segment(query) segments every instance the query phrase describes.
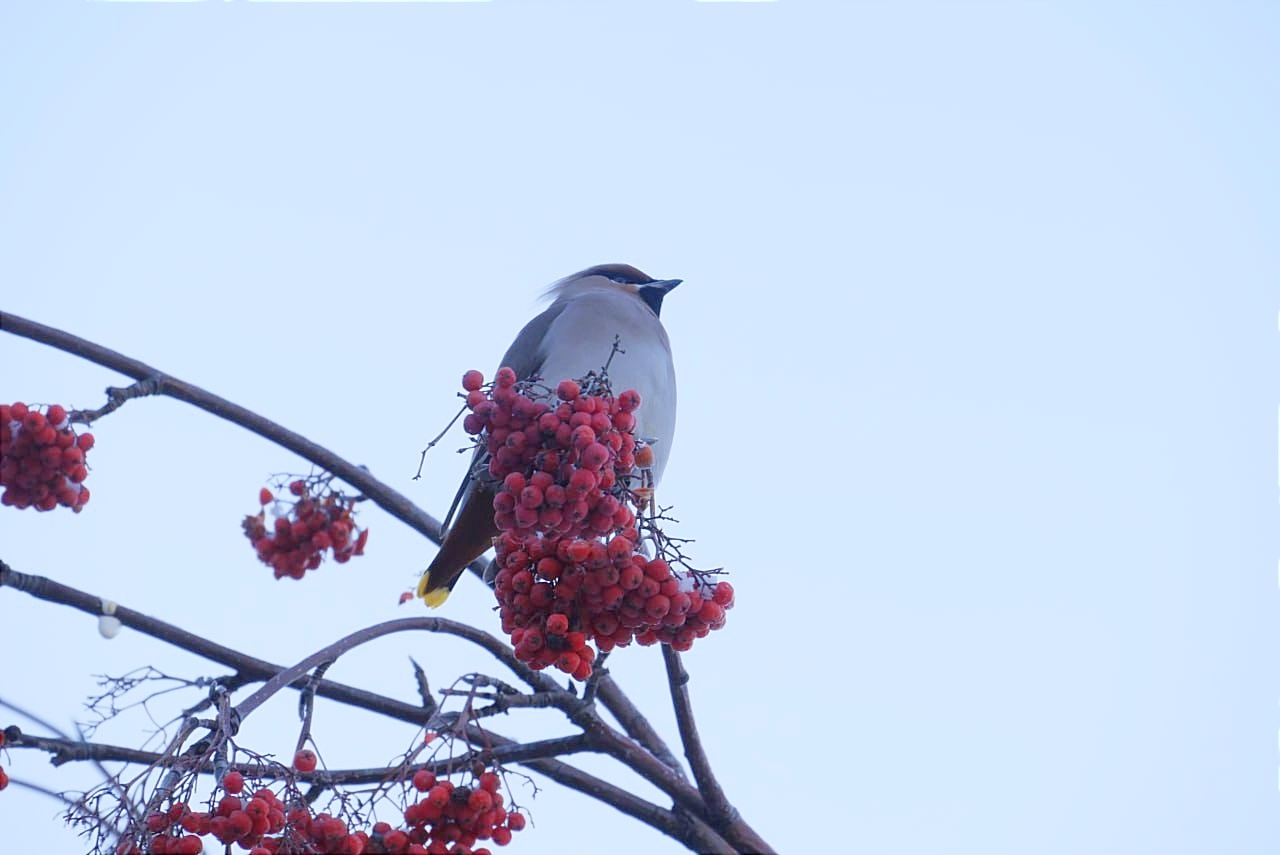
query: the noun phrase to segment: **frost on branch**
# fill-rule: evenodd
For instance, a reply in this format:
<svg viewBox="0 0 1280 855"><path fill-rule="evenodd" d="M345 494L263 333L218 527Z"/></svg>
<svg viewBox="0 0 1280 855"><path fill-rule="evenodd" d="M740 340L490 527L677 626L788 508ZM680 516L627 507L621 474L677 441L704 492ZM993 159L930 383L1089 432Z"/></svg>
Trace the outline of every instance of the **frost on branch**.
<svg viewBox="0 0 1280 855"><path fill-rule="evenodd" d="M537 670L553 665L581 681L590 676L596 655L635 641L643 645L662 643L687 651L696 639L725 625L725 610L733 605L733 589L727 581L714 582L703 572L671 565L684 563L672 541L665 537L652 510L652 449L635 437L640 396L632 389L613 396L605 373L557 383L554 395L533 381L518 382L514 370L503 367L487 389L478 370L467 372L463 380L469 412L463 426L485 448L484 469L475 476L492 486L498 571L494 581L504 631L510 635L517 657ZM644 554L646 543L656 548L656 558Z"/></svg>

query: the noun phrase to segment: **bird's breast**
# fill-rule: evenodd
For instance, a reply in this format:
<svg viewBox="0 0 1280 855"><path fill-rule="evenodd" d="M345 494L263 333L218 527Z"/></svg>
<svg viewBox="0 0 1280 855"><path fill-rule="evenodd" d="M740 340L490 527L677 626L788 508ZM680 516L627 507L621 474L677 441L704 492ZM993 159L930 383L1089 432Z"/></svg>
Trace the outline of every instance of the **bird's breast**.
<svg viewBox="0 0 1280 855"><path fill-rule="evenodd" d="M628 296L636 311L629 305L581 305L567 307L548 329L545 347L545 357L538 372L552 389L560 380L581 378L591 371L598 371L608 363L609 382L615 394L631 388L641 395L641 405L637 412L637 437L654 440L655 478L659 478L667 460L674 435L676 407L676 383L673 363L666 335L659 321L636 298ZM615 339L620 350L613 353Z"/></svg>

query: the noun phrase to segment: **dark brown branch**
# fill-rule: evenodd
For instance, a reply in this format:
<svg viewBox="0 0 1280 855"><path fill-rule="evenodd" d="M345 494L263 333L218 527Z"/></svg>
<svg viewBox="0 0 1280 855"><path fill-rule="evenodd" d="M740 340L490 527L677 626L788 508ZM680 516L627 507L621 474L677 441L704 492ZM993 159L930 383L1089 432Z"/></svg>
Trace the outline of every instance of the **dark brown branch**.
<svg viewBox="0 0 1280 855"><path fill-rule="evenodd" d="M584 710L572 719L592 737L595 747L622 763L673 798L677 806L709 824L711 828L740 852L771 853L772 849L740 816L729 820L712 815L699 792L637 743L619 734L605 724L593 710Z"/></svg>
<svg viewBox="0 0 1280 855"><path fill-rule="evenodd" d="M624 737L606 724L592 708L579 704L569 718L593 735L599 748L632 768L692 813L714 823L698 793L667 765L656 759L638 743ZM305 673L318 662L334 657L329 648L302 662L291 679L284 680L282 667L256 660L168 624L118 605L114 614L123 624L241 671L253 670L272 683L268 696L287 684L299 689L306 686ZM49 579L20 573L0 562L0 587L13 587L49 601L69 605L91 614L101 614L101 600ZM389 699L322 679L316 686L317 694L421 724L422 708L393 701L405 715L398 715L387 710L386 703ZM475 641L498 655L514 658L509 649L495 638L474 628L437 618L417 618L390 622L396 630L450 625L462 637ZM548 676L532 671L532 682L536 690L568 694ZM252 698L238 706L243 717L262 701L251 704ZM374 630L385 634L386 630L375 626Z"/></svg>
<svg viewBox="0 0 1280 855"><path fill-rule="evenodd" d="M597 697L620 724L626 734L641 744L651 753L676 773L681 779L685 777L684 771L674 754L647 719L620 688L609 674L603 674L597 684Z"/></svg>
<svg viewBox="0 0 1280 855"><path fill-rule="evenodd" d="M306 676L309 671L322 663L331 662L357 646L390 634L409 631L439 632L463 638L480 646L510 667L542 694L564 696L558 705L563 707L570 703L577 703L577 699L546 675L532 670L517 660L509 647L493 636L467 625L441 618L426 617L393 620L357 631L311 654L296 664L275 674L256 692L236 706L241 718L246 717L269 698L283 688L297 684L307 687L313 683ZM118 606L115 614L128 626Z"/></svg>
<svg viewBox="0 0 1280 855"><path fill-rule="evenodd" d="M33 340L85 359L142 382L136 394L159 394L189 403L217 417L238 425L298 455L349 483L385 511L438 544L442 535L440 522L366 470L296 433L245 408L191 384L168 375L138 360L66 332L10 313L0 311L0 330ZM118 390L107 407L114 410L124 399L136 395ZM472 568L478 573L483 572L483 566Z"/></svg>
<svg viewBox="0 0 1280 855"><path fill-rule="evenodd" d="M123 606L117 606L114 614L125 626L233 669L250 681L267 680L285 670L282 666L261 660ZM46 601L71 607L94 616L102 614L103 599L44 577L19 572L0 561L0 587L10 587ZM427 716L421 707L397 701L325 679L316 683L316 693L324 697L404 721L421 724ZM438 618L407 619L407 620L434 621L441 631L451 632L477 644L496 656L524 679L528 676L531 687L540 691L561 690L550 677L530 670L516 659L509 647L489 634L469 626ZM305 688L306 678L302 676L291 684L295 688Z"/></svg>
<svg viewBox="0 0 1280 855"><path fill-rule="evenodd" d="M287 776L323 785L378 783L386 781L390 773L410 775L423 768L441 775L466 766L471 760L483 757L498 764L521 763L593 750L586 736L579 735L523 744L511 742L489 749L476 750L464 755L393 769L382 767L372 769L320 770L310 773L300 773L279 763L230 763L223 771L236 770L253 779L273 779ZM172 752L143 751L123 746L67 739L60 737L44 737L24 733L6 743L7 748L36 750L49 753L51 765L58 766L74 762L122 762L161 768L180 766L202 774L212 774L215 770L212 760L195 761Z"/></svg>
<svg viewBox="0 0 1280 855"><path fill-rule="evenodd" d="M708 827L679 812L658 807L621 788L589 775L574 767L554 759L526 761L525 766L566 787L593 797L681 842L694 852L727 855L738 851ZM496 747L508 744L509 740L490 732L468 727L467 738L474 742L486 742Z"/></svg>
<svg viewBox="0 0 1280 855"><path fill-rule="evenodd" d="M714 774L698 733L688 689L689 676L683 666L678 652L667 645L662 645L662 651L678 727L684 749L699 790L716 819L721 822L733 822L738 816L736 809L729 803L725 794Z"/></svg>
<svg viewBox="0 0 1280 855"><path fill-rule="evenodd" d="M601 801L693 847L695 841L700 851L721 851L697 822L642 800L627 791L555 759L538 759L522 762L527 767L563 785ZM695 817L709 818L698 794L664 763L653 758L638 744L611 729L592 709L582 706L571 718L585 729L594 749L606 752L658 786ZM268 680L286 669L281 666L263 661L119 605L113 614L126 626L260 680ZM20 573L0 560L0 588L9 587L53 603L70 606L91 615L101 614L102 599L43 577ZM315 685L316 694L355 707L421 726L426 718L423 708L325 679ZM493 745L517 744L493 732L469 727L466 732L472 744ZM294 681L292 687L302 689L307 682L304 677ZM491 637L471 627L463 627L469 633ZM555 682L539 673L537 678Z"/></svg>

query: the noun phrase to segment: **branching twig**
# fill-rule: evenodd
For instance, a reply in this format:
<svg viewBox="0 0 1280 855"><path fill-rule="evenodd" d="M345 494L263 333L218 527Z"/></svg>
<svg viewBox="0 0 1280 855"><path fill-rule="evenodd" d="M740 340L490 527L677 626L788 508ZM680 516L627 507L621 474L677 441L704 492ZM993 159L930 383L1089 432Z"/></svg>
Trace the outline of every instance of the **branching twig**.
<svg viewBox="0 0 1280 855"><path fill-rule="evenodd" d="M708 851L718 851L688 818L652 804L616 786L555 759L524 760L522 764L567 787L597 799L679 840L699 839ZM571 718L587 732L586 738L591 750L604 751L650 780L696 817L708 817L696 790L684 783L677 774L634 742L608 727L593 708L579 707ZM269 679L286 670L281 668L118 605L114 613L122 624L260 679ZM43 577L19 573L0 560L0 588L9 587L55 603L71 606L94 616L100 613L101 599ZM316 685L316 694L421 726L424 719L423 708L324 679ZM518 744L493 732L469 726L463 731L470 742L494 746ZM509 648L488 634L457 623L463 637L477 637L493 644L505 656L511 655ZM549 676L533 671L534 689L568 693ZM153 762L153 754L142 751L134 762ZM435 618L419 618L405 621L454 623ZM302 682L295 677L294 688L301 688Z"/></svg>
<svg viewBox="0 0 1280 855"><path fill-rule="evenodd" d="M430 441L422 451L418 468L412 480L420 480L421 474L427 453L440 442L443 438L464 413L466 413L468 408L464 405L455 415L440 433Z"/></svg>

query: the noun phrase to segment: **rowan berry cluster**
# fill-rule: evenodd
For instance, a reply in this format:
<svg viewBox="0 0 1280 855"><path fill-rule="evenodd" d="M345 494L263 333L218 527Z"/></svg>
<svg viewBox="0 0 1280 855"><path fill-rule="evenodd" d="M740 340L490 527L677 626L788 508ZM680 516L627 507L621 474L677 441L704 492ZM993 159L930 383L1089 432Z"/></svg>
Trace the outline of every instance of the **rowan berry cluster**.
<svg viewBox="0 0 1280 855"><path fill-rule="evenodd" d="M458 786L448 780L439 780L430 770L419 770L412 777L413 788L424 795L407 807L404 814L407 830L384 835L385 852L425 852L430 854L477 855L489 852L484 848L474 848L479 840L490 840L502 847L511 841L512 833L525 828L525 816L504 808L504 798L500 791L501 780L494 770L481 769L468 785ZM404 848L392 848L392 842L399 842L398 833L405 836ZM410 848L415 844L425 848L419 850Z"/></svg>
<svg viewBox="0 0 1280 855"><path fill-rule="evenodd" d="M345 563L353 556L362 555L368 536L368 529L358 529L352 516L355 500L332 488L324 477L318 479L294 480L287 487L294 499L279 498L268 488L262 488L258 497L263 510L244 519L243 526L261 561L273 569L276 578L287 577L301 579L307 570L316 569L330 549L335 562ZM275 520L268 525L267 517L269 509Z"/></svg>
<svg viewBox="0 0 1280 855"><path fill-rule="evenodd" d="M313 814L301 799L286 805L271 789L264 787L247 796L244 777L239 771L226 772L221 781L224 794L211 811L192 810L185 801L146 816L143 833L129 837L116 848L117 855L196 855L203 851L201 837L211 836L225 846L235 845L253 855L481 855L491 855L490 850L475 845L482 839L506 846L514 832L525 827L525 816L505 810L498 774L482 767L467 786L457 786L427 770L416 771L411 784L421 798L406 807L402 829L380 821L367 830L353 830L346 821L326 813Z"/></svg>
<svg viewBox="0 0 1280 855"><path fill-rule="evenodd" d="M41 410L19 402L9 405L0 404L0 484L4 489L0 503L21 509L34 506L38 510L46 512L62 504L78 513L90 498L90 492L82 483L87 478L86 453L95 445L92 433L76 434L71 426L66 409L56 404Z"/></svg>
<svg viewBox="0 0 1280 855"><path fill-rule="evenodd" d="M193 811L186 802L177 802L164 811L152 812L144 821L148 849L135 839L124 839L117 850L117 855L132 855L146 851L159 855L195 855L203 851L202 836L211 835L224 845L236 844L258 855L278 851L328 851L319 849L282 848L280 844L300 835L299 827L309 828L313 820L308 810L286 811L285 806L269 788L261 788L250 797L242 795L244 780L240 772L229 772L223 779L224 794L212 811Z"/></svg>
<svg viewBox="0 0 1280 855"><path fill-rule="evenodd" d="M641 644L668 643L680 651L725 622L725 610L733 605L733 589L727 582L712 583L696 573L676 571L662 557L650 559L640 549L642 522L636 515L644 503L639 472L652 464L652 449L636 442L635 431L640 395L631 389L613 397L604 378L560 382L551 401L532 383L519 383L513 369L503 367L487 390L479 371L468 372L463 379L469 410L463 429L480 437L488 453L488 476L495 485L494 517L498 530L495 587L504 631L510 634L517 657L538 670L552 665L580 680L590 676L597 647L602 653L635 641Z"/></svg>

